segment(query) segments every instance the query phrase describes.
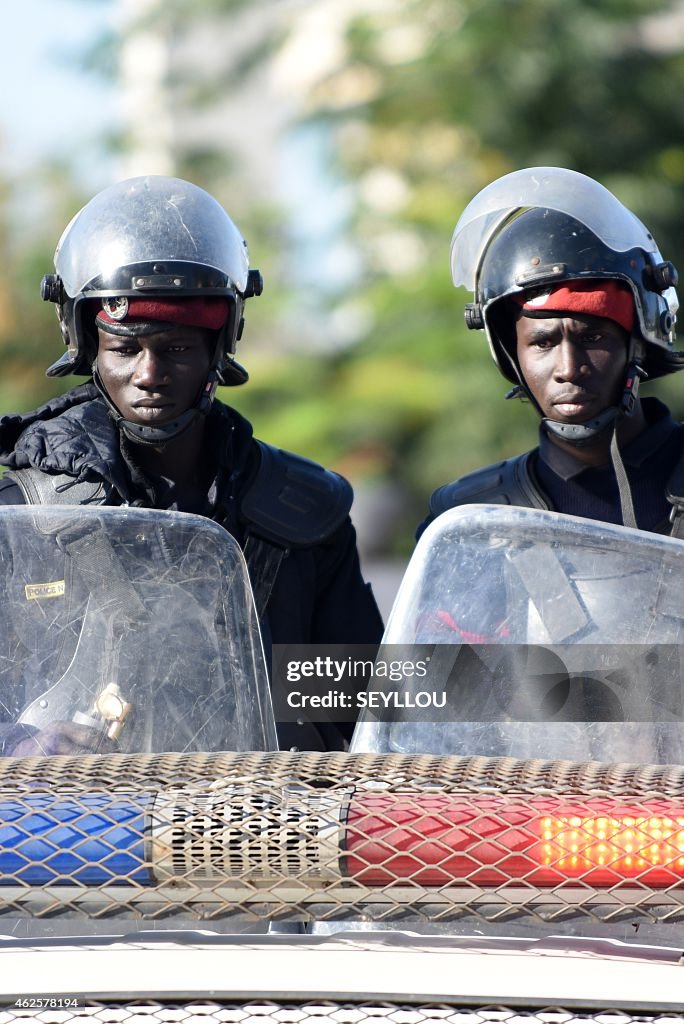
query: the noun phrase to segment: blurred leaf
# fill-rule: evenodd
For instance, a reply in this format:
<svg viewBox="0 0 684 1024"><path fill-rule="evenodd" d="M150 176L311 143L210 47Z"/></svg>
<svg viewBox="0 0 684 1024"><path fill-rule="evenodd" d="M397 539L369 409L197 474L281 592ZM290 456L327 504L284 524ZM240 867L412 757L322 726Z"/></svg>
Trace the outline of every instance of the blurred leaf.
<svg viewBox="0 0 684 1024"><path fill-rule="evenodd" d="M363 11L351 6L338 62L331 61L302 100L302 122L324 142L319 150L329 156L330 203L345 192L338 236L322 236L318 251L345 236L357 257L358 271L311 292L316 269L301 248L301 234L270 196L255 195L237 149L229 150L215 126L209 138L189 132L174 139L176 172L209 189L235 217L266 280L264 296L248 303L246 331L238 355L252 373L247 387L223 390L222 397L252 419L259 437L350 472L355 482L392 480L403 497L395 525L387 530L387 546L407 551L431 490L442 482L536 444L537 419L530 407L502 400L508 386L494 368L483 333L466 331L461 314L468 297L451 286L448 252L453 227L464 206L484 184L515 168L540 164L570 166L600 180L639 215L654 232L664 256L684 267L684 49L669 30L652 19L680 10L675 0L402 0L376 4L371 0ZM189 124L215 110L284 46L283 26L295 32L316 3L283 4L280 0L167 0L125 32L155 31L168 47L170 68L165 85L179 123ZM54 168L39 188L50 198L49 213L30 245L0 221L0 249L8 271L0 295L0 347L7 371L0 386L4 407L25 406L65 382L46 384L41 371L61 350L53 310L38 302L35 291L62 228L77 207L78 195L67 171ZM120 40L103 35L85 58L90 67L106 68L120 54ZM677 415L684 415L681 383L675 378L648 387L666 397ZM10 209L18 190L11 187L2 208ZM212 54L192 41L214 39ZM250 36L241 17L262 28Z"/></svg>

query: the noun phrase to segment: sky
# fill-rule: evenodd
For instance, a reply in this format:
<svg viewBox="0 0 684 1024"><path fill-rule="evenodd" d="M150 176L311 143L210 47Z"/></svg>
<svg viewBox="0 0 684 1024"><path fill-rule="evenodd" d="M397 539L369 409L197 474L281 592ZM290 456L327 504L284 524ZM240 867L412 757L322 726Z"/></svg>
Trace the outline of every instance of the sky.
<svg viewBox="0 0 684 1024"><path fill-rule="evenodd" d="M103 151L102 138L116 126L121 113L121 99L115 83L80 66L84 56L123 13L120 0L13 0L5 5L3 59L0 63L0 174L14 183L11 221L19 231L31 230L44 219L40 187L35 188L35 174L43 161L65 157L84 194L93 194L123 176L145 172L140 169L131 170ZM337 285L356 273L355 257L343 243L335 243L346 200L342 189L335 190L321 171L321 140L304 131L280 150L279 200L290 207L299 238L301 260L316 283ZM312 37L320 38L321 26L315 19L335 12L335 0L313 6L311 26L304 18L298 40L305 56L316 50ZM276 86L276 96L289 87L296 69L307 65L307 75L313 72L299 51L296 59L280 69L281 79ZM254 108L257 149L263 149L263 127L258 120L258 105ZM323 38L336 38L336 33L324 25Z"/></svg>
<svg viewBox="0 0 684 1024"><path fill-rule="evenodd" d="M88 143L103 133L116 115L115 92L97 75L84 73L77 65L78 58L111 22L114 6L111 0L15 0L3 6L3 58L0 62L0 168L13 176L24 174L44 157L73 154L75 146L81 145L86 153ZM79 161L85 181L100 184L106 176L102 157L93 158Z"/></svg>

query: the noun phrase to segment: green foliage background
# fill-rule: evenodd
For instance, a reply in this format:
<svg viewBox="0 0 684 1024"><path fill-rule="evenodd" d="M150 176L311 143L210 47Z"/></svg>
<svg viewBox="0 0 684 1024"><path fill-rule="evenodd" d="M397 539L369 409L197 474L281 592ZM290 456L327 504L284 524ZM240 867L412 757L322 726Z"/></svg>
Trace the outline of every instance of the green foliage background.
<svg viewBox="0 0 684 1024"><path fill-rule="evenodd" d="M348 184L353 200L344 230L360 255L357 278L311 295L298 287L296 242L281 211L234 190L230 163L240 155L177 143L177 172L212 190L238 222L268 283L264 298L250 304L241 355L253 375L249 386L223 396L255 421L260 436L342 469L357 486L392 484L395 508L385 530L386 548L406 552L430 491L441 482L535 444L536 421L528 407L502 401L507 386L491 364L483 334L465 331L461 310L468 296L454 292L449 275L449 243L454 224L467 201L490 180L517 167L548 164L572 167L599 179L640 216L654 232L664 256L684 267L684 50L662 17L682 7L673 0L393 0L348 19L345 58L312 88L303 119L326 140L332 176ZM55 390L39 373L60 351L53 313L35 295L58 233L84 197L75 195L66 169L51 169L49 214L29 246L12 235L11 224L0 225L5 271L0 289L0 339L5 371L0 386L2 408L27 407ZM206 83L199 69L187 68L170 85L187 109L218 102L240 77L270 58L283 42L282 19L273 19L278 28L232 63L227 58L225 78ZM158 14L170 39L199 21L216 23L216 31L228 31L243 5L237 0L216 0L200 5L168 0ZM358 323L354 339L328 344L327 331L336 316ZM675 377L658 387L679 415L684 415L680 382ZM317 335L315 348L297 343L297 334ZM278 8L278 0L253 0L251 7ZM5 209L13 200L12 189L4 193Z"/></svg>

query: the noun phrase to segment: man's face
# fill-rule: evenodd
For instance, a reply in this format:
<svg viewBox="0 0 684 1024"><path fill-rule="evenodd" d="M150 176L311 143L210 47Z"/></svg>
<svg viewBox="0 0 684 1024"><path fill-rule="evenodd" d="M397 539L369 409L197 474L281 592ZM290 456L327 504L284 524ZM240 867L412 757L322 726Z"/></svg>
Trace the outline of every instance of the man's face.
<svg viewBox="0 0 684 1024"><path fill-rule="evenodd" d="M203 328L179 326L152 334L133 337L116 336L98 328L99 340L97 362L100 377L108 395L124 419L143 425L162 426L171 421L192 407L206 381L211 364L209 333Z"/></svg>
<svg viewBox="0 0 684 1024"><path fill-rule="evenodd" d="M578 424L589 422L608 407L619 402L624 384L627 360L628 333L615 322L609 319L578 314L564 316L551 318L533 318L520 315L516 327L518 364L526 385L545 417L555 421Z"/></svg>

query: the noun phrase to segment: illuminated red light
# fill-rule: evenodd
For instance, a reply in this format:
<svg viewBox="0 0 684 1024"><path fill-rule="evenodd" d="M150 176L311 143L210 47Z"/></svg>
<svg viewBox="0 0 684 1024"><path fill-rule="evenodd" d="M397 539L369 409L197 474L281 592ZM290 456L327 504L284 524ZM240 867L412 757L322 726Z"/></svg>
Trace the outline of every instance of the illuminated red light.
<svg viewBox="0 0 684 1024"><path fill-rule="evenodd" d="M611 872L622 878L641 878L647 871L649 884L653 884L653 874L661 876L661 884L671 884L675 879L684 877L684 816L670 816L648 815L636 812L632 814L587 816L581 814L546 816L541 820L542 863L570 877L579 878L600 869Z"/></svg>
<svg viewBox="0 0 684 1024"><path fill-rule="evenodd" d="M475 796L443 794L421 794L355 793L347 815L345 874L367 885L414 884L433 887L463 884L491 887L520 882L546 887L575 883L603 889L628 883L654 888L666 888L684 881L684 807L669 807L664 800L617 806L617 801L599 798L573 802L555 797Z"/></svg>

